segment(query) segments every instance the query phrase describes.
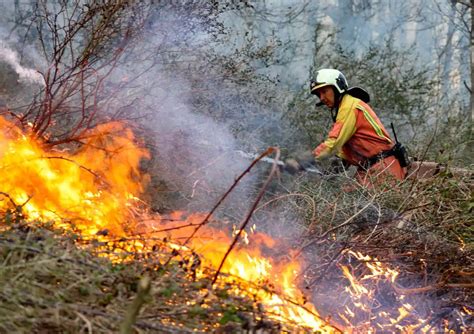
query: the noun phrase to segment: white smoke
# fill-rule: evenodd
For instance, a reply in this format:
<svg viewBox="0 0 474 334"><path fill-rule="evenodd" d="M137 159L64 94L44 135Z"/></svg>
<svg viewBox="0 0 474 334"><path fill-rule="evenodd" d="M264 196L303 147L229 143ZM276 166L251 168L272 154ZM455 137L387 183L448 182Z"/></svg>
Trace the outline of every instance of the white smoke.
<svg viewBox="0 0 474 334"><path fill-rule="evenodd" d="M41 74L37 71L33 69L23 67L20 63L17 53L6 46L6 45L2 40L0 43L0 61L3 61L10 65L13 69L18 75L21 82L36 84L43 86L45 85L44 79Z"/></svg>
<svg viewBox="0 0 474 334"><path fill-rule="evenodd" d="M155 24L144 41L143 47L138 47L142 61L134 61L128 66L121 66L112 81L116 82L120 77L133 77L133 73L143 73L134 84L136 88L130 90L128 95L120 96L124 99L137 96L130 104L139 111L147 110L146 126L154 132L153 152L151 198L153 209L162 212L179 209L189 212L210 210L222 197L235 182L237 177L247 169L253 159L245 159L237 152L243 150L249 153L259 154L263 151L259 135L260 128L244 129L245 138L236 136L232 127L234 120L246 127L245 120L252 118L243 113L262 115L259 119L264 122L263 116L270 112L262 112L266 106L247 103L243 99L234 99L226 97L226 91L237 86L218 86L225 81L225 73L209 71L203 74L195 67L193 55L202 55L210 43L205 30L200 31L195 27L191 36L180 28L180 21L170 13L166 20L162 17ZM242 179L217 211L219 222L238 224L247 214L272 165L262 161ZM262 231L277 237L289 238L295 234L298 217L280 201L264 206L253 215L251 223L256 225L257 231ZM186 51L176 64L167 58L167 49L177 53ZM150 49L155 54L164 54L154 63L146 62L153 57L145 55ZM225 119L212 117L216 114L226 115ZM256 109L250 112L248 108Z"/></svg>
<svg viewBox="0 0 474 334"><path fill-rule="evenodd" d="M182 194L189 199L189 209L209 209L228 188L232 185L236 177L252 162L241 158L235 151L240 147L225 125L217 123L207 116L194 112L192 107L186 102L187 98L178 92L187 91L185 80L167 78L161 73L162 80L169 87L155 87L154 92L155 105L153 120L149 123L156 132L156 145L159 155L157 161L158 165L162 167L159 173L167 179L170 184L174 183ZM240 193L243 197L236 202L240 203L250 196L246 190L250 180L246 178L241 186L233 193ZM181 89L168 89L171 87L180 87Z"/></svg>

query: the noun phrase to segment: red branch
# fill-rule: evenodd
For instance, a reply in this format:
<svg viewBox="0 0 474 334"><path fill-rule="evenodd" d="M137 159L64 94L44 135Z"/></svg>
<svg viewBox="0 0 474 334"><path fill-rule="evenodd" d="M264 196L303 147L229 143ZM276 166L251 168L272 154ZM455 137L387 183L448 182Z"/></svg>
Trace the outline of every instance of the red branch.
<svg viewBox="0 0 474 334"><path fill-rule="evenodd" d="M234 247L243 231L249 222L251 217L257 206L264 194L268 185L272 179L278 169L276 163L279 159L280 153L279 149L276 147L270 147L252 163L246 172L259 160L265 156L273 152L276 152L275 161L272 166L272 168L264 184L260 190L255 201L252 206L237 233L234 238L231 244L223 258L219 266L213 279L212 284L215 283L226 260L228 256Z"/></svg>

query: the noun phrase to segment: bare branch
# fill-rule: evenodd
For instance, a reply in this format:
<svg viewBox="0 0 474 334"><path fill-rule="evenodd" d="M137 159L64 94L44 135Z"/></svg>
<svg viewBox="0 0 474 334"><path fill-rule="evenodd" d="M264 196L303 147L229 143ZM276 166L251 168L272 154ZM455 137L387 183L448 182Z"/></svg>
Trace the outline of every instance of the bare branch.
<svg viewBox="0 0 474 334"><path fill-rule="evenodd" d="M267 187L275 174L277 170L277 166L276 161L278 161L280 154L279 149L275 147L271 147L253 162L256 162L265 156L273 152L276 152L275 161L269 174L265 182L261 188L257 197L240 227L238 232L235 236L232 242L222 260L220 264L212 281L212 285L216 282L219 274L228 256L239 239L242 233L246 227L249 222L252 215L263 196L265 192Z"/></svg>

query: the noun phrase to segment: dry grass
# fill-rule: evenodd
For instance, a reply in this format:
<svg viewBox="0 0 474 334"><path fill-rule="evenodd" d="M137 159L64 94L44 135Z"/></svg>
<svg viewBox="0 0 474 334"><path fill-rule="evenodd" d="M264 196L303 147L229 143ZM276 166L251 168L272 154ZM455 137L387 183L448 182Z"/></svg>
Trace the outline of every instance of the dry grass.
<svg viewBox="0 0 474 334"><path fill-rule="evenodd" d="M18 219L0 234L0 333L22 332L29 333L95 333L130 332L151 333L240 332L252 329L260 329L264 332L278 331L279 325L267 320L255 301L230 295L225 286L210 291L210 278L197 279L192 276L184 258L171 262L165 267L160 266L159 256L169 256L166 249L156 249L155 254L129 253L129 262L120 264L113 264L107 259L96 255L104 252L103 244L89 241L86 246L76 235L53 231L46 226L35 227ZM137 297L138 283L150 281L150 290L142 290L141 296ZM116 245L109 244L106 251L116 250ZM132 325L133 331L127 331L128 325ZM77 242L82 243L82 248L77 248ZM125 318L132 322L127 325Z"/></svg>
<svg viewBox="0 0 474 334"><path fill-rule="evenodd" d="M374 299L366 300L369 311L356 314L351 325L364 329L382 320L373 315L384 311L397 318L397 307L402 301L414 305L413 312L396 325L407 326L418 318L425 319L424 326L436 331L450 329L460 333L473 327L474 274L473 187L471 178L458 179L445 174L423 181L408 181L399 187L390 187L380 190L346 192L341 189L351 180L343 177L326 180L301 178L296 183L299 189L285 198L307 219L304 227L306 232L298 246L309 261L304 273L304 282L318 310L325 316L330 316L338 323L345 323L338 313L353 302L344 292L349 282L341 276L341 265L349 266L354 276L360 279L369 273L366 264L352 256L348 250L359 251L398 271L399 275L394 283L378 279L364 281ZM162 333L211 332L231 333L251 332L259 329L263 332L282 332L282 325L270 322L256 300L230 295L226 286L210 289L213 271L203 278L195 278L194 258L178 253L174 260L163 266L172 251L164 244L155 248L152 253L128 252L126 262L113 264L106 257L123 250L121 240L105 244L92 240L83 240L74 232L55 231L43 224L26 223L17 211L2 216L0 240L0 332L54 333L59 332L124 332Z"/></svg>
<svg viewBox="0 0 474 334"><path fill-rule="evenodd" d="M397 301L403 300L415 306L410 316L425 319L426 328L436 331L451 329L457 332L470 331L474 326L474 217L473 211L474 203L473 191L474 187L472 174L457 178L447 172L430 179L420 180L410 179L397 187L389 186L366 191L356 187L351 192L343 191L352 180L343 176L327 180L301 180L296 191L302 195L310 198L312 205L308 205L309 200L295 201L294 205L308 218L306 222L307 232L301 247L302 252L312 255L313 261L306 270L306 282L316 300L328 300L320 305L329 314L336 314L341 305L350 305L350 301L342 303L343 295L339 295L337 301L327 295L328 288L341 292L340 265L349 265L356 278L361 279L369 273L366 264L349 255L348 250L361 252L398 271L399 275L395 283L366 280L367 285L377 297L366 314L359 315L352 324L377 323L377 313L382 311L396 313ZM405 325L410 323L407 317Z"/></svg>

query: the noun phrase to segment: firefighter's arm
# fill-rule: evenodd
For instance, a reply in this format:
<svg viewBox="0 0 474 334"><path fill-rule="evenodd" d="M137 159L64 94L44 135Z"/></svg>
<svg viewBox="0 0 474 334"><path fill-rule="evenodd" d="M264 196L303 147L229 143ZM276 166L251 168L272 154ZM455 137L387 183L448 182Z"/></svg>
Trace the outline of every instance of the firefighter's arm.
<svg viewBox="0 0 474 334"><path fill-rule="evenodd" d="M341 151L342 146L350 139L355 132L356 128L356 112L351 108L341 108L338 113L337 119L328 135L328 138L316 148L313 152L317 160L318 159L322 159L337 153L341 158L345 158L344 157Z"/></svg>

